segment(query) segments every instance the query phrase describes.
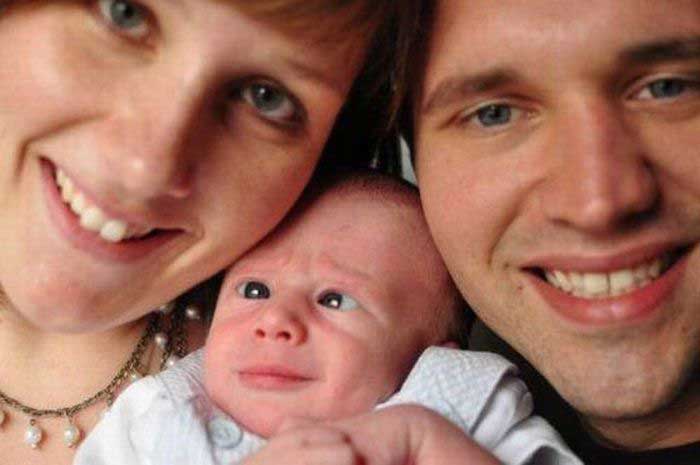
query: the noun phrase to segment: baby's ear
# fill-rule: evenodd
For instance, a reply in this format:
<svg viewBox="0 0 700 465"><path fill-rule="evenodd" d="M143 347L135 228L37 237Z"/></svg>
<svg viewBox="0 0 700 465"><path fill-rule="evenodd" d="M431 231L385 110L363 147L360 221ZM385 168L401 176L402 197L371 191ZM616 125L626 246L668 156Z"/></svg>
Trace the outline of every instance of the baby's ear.
<svg viewBox="0 0 700 465"><path fill-rule="evenodd" d="M440 347L450 348L455 349L459 349L460 347L458 343L454 341L450 340L446 341L445 341L439 344Z"/></svg>

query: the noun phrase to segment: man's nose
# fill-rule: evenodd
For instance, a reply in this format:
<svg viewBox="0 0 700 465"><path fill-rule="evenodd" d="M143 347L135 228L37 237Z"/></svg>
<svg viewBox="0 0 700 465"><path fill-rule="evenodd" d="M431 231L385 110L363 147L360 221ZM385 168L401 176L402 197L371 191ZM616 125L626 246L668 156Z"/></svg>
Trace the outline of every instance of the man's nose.
<svg viewBox="0 0 700 465"><path fill-rule="evenodd" d="M254 339L260 342L267 342L284 343L295 346L303 343L307 340L308 330L303 315L288 306L273 304L264 308L253 326L253 335Z"/></svg>
<svg viewBox="0 0 700 465"><path fill-rule="evenodd" d="M119 183L127 198L146 200L159 197L185 198L190 194L193 186L193 177L200 154L196 151L206 149L202 135L213 118L207 107L213 105L206 103L213 88L204 72L183 75L183 70L155 66L145 75L135 76L118 87L118 101L113 103L107 122L103 127L106 144L101 144L106 152L107 163L114 180Z"/></svg>
<svg viewBox="0 0 700 465"><path fill-rule="evenodd" d="M569 111L560 115L548 141L550 148L544 147L554 158L544 183L540 188L542 209L550 220L593 234L604 234L624 225L630 225L650 212L656 205L659 193L655 178L648 160L645 147L634 126L626 121L622 109L602 98L581 101Z"/></svg>

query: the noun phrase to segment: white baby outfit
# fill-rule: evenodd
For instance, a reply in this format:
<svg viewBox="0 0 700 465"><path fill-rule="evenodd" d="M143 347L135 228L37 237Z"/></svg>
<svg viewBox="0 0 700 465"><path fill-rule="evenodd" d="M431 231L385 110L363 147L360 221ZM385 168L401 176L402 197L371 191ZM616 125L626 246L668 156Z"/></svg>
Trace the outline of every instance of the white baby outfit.
<svg viewBox="0 0 700 465"><path fill-rule="evenodd" d="M167 371L143 379L126 389L102 420L79 448L73 465L226 465L238 463L265 445L266 440L244 430L210 401L202 386L202 350L192 354ZM532 416L532 398L524 383L516 377L514 365L496 354L432 347L423 353L399 391L377 409L397 404L417 403L436 411L451 421L491 452L504 464L565 465L582 465L549 424L539 417Z"/></svg>

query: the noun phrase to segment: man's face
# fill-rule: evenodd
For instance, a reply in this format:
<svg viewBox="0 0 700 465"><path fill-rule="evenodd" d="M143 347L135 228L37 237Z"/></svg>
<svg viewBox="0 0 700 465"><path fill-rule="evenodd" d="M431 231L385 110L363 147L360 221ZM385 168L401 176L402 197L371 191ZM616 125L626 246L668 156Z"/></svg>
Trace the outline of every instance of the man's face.
<svg viewBox="0 0 700 465"><path fill-rule="evenodd" d="M274 433L286 417L333 419L368 411L395 391L422 350L432 343L439 342L437 308L444 299L445 272L433 247L417 206L406 207L354 194L349 197L336 193L327 193L305 213L241 259L230 270L223 285L206 345L205 382L209 395L223 409L248 429L266 437Z"/></svg>
<svg viewBox="0 0 700 465"><path fill-rule="evenodd" d="M608 1L442 1L438 4L424 81L415 106L417 173L428 221L438 246L460 288L482 319L529 359L577 409L590 418L618 419L650 415L674 398L694 367L700 345L700 181L700 3L696 0L654 2L638 0Z"/></svg>

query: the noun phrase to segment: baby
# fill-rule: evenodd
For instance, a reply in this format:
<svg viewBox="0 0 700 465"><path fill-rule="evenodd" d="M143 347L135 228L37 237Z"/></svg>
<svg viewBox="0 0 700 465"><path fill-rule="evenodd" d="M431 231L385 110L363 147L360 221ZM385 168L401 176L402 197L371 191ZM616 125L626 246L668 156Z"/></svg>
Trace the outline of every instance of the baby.
<svg viewBox="0 0 700 465"><path fill-rule="evenodd" d="M78 451L75 465L119 464L192 465L245 463L249 464L284 463L448 464L498 463L472 444L472 438L506 464L581 464L542 419L530 416L533 402L524 384L514 376L514 367L498 355L457 350L453 341L464 325L464 305L432 243L414 186L376 173L356 172L310 188L286 221L270 236L232 266L225 277L204 351L195 353L170 370L138 382L125 391ZM443 416L400 405L417 402ZM303 426L289 427L290 419L305 419Z"/></svg>

